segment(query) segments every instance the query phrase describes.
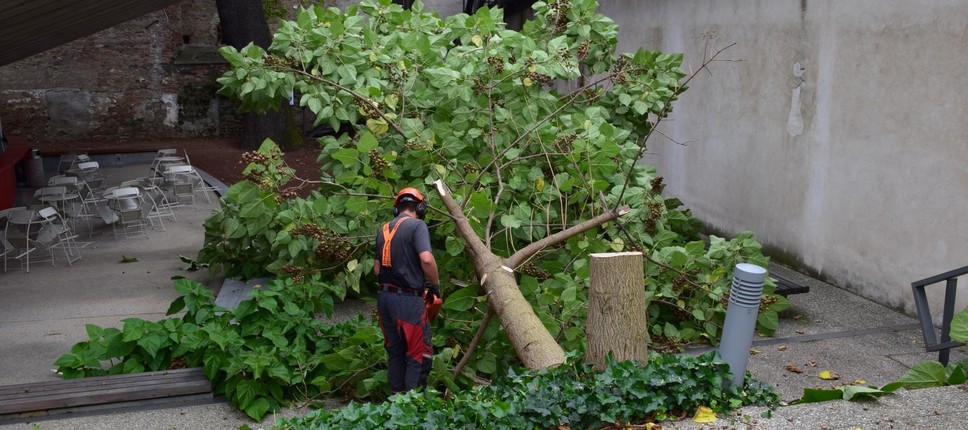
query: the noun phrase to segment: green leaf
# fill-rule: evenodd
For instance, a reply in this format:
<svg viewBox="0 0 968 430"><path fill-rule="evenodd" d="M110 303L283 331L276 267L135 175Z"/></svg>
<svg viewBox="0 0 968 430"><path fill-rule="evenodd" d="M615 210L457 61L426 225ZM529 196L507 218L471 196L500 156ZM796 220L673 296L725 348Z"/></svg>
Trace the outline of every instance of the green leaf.
<svg viewBox="0 0 968 430"><path fill-rule="evenodd" d="M336 159L342 163L344 167L349 167L359 163L359 151L354 148L342 148L332 154L332 158Z"/></svg>
<svg viewBox="0 0 968 430"><path fill-rule="evenodd" d="M949 331L951 339L959 342L968 343L968 308L965 308L954 316L951 322L950 331Z"/></svg>
<svg viewBox="0 0 968 430"><path fill-rule="evenodd" d="M251 403L248 408L244 408L245 413L252 418L257 421L261 421L269 410L271 409L270 403L264 398L258 398Z"/></svg>
<svg viewBox="0 0 968 430"><path fill-rule="evenodd" d="M567 288L562 292L561 296L561 300L566 303L568 303L576 301L577 293L577 286L572 286Z"/></svg>
<svg viewBox="0 0 968 430"><path fill-rule="evenodd" d="M360 138L356 146L357 150L361 153L367 153L372 150L377 148L379 146L377 141L373 134L369 132L365 132Z"/></svg>
<svg viewBox="0 0 968 430"><path fill-rule="evenodd" d="M170 305L165 315L172 315L177 313L184 309L185 305L185 300L184 296L180 296L174 300Z"/></svg>
<svg viewBox="0 0 968 430"><path fill-rule="evenodd" d="M843 387L842 386L844 400L854 400L860 398L876 398L888 393L877 388L853 385L848 385Z"/></svg>
<svg viewBox="0 0 968 430"><path fill-rule="evenodd" d="M844 396L844 392L840 389L823 389L805 388L803 396L798 400L790 404L801 404L822 402L834 400L841 400Z"/></svg>
<svg viewBox="0 0 968 430"><path fill-rule="evenodd" d="M944 365L936 361L923 361L916 364L904 375L897 381L903 384L904 388L913 389L940 387L947 384Z"/></svg>
<svg viewBox="0 0 968 430"><path fill-rule="evenodd" d="M522 221L509 214L503 214L500 219L502 225L508 228L518 228L522 226Z"/></svg>
<svg viewBox="0 0 968 430"><path fill-rule="evenodd" d="M964 370L966 369L960 365L956 364L952 364L946 367L946 377L948 385L959 385L963 384L968 381L968 371Z"/></svg>
<svg viewBox="0 0 968 430"><path fill-rule="evenodd" d="M466 311L475 305L477 301L477 289L472 287L465 287L458 290L445 297L442 307L444 309L455 311Z"/></svg>
<svg viewBox="0 0 968 430"><path fill-rule="evenodd" d="M449 255L453 256L457 256L463 254L466 250L466 246L462 239L455 236L448 236L445 240L445 245L446 251Z"/></svg>
<svg viewBox="0 0 968 430"><path fill-rule="evenodd" d="M480 372L487 374L492 374L496 373L497 369L497 361L495 355L491 353L483 353L481 358L476 361L475 366Z"/></svg>

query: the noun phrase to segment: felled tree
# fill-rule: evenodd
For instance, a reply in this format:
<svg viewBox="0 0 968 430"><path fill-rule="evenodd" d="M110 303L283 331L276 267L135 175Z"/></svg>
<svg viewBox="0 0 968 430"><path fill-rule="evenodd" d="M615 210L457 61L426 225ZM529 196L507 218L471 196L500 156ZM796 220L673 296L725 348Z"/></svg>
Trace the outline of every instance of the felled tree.
<svg viewBox="0 0 968 430"><path fill-rule="evenodd" d="M577 309L576 292L587 280L586 253L634 249L663 258L693 258L684 251L666 249L678 238L668 227L667 205L659 194L662 182L651 167L637 163L656 124L671 111L671 103L684 89L681 56L644 50L616 56L617 28L611 19L597 13L595 0L558 0L535 3L535 18L520 32L505 30L500 11L483 9L473 16L457 15L442 20L426 11L418 1L409 12L387 1L366 0L345 10L316 8L301 11L295 21L282 23L268 51L250 45L242 50L222 49L233 69L220 79L224 92L240 97L245 108L263 112L295 94L301 105L316 113L317 123L354 124L358 133L322 139L320 195L312 205L293 206L266 248L292 256L323 241L295 244L302 207L311 206L341 239L355 243L338 263L346 266L345 279L355 283L373 263L368 241L389 213L387 197L406 185L437 189L429 221L436 243L444 248L443 274L477 281L460 289L444 285L449 306L466 310L482 291L489 307L475 341L496 313L521 362L532 369L560 364L566 358L557 341ZM269 270L284 271L321 264L312 255L295 261L269 263ZM260 194L250 188L240 210L263 216ZM551 296L541 289L549 283L564 286ZM556 314L542 309L554 306L565 308Z"/></svg>

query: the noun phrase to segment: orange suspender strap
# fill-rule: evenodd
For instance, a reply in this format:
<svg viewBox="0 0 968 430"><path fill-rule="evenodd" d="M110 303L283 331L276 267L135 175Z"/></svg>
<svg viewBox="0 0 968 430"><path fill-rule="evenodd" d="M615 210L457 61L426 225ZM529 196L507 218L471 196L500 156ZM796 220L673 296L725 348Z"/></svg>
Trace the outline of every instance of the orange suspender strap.
<svg viewBox="0 0 968 430"><path fill-rule="evenodd" d="M405 221L410 218L409 215L399 220L391 231L389 222L383 226L383 237L385 242L383 246L381 264L384 267L391 267L391 241L400 226Z"/></svg>

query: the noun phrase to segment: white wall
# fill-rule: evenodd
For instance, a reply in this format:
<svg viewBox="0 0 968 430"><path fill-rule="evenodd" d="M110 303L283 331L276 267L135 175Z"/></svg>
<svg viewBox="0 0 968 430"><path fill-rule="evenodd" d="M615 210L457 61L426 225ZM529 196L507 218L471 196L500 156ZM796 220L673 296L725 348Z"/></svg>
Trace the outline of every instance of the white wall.
<svg viewBox="0 0 968 430"><path fill-rule="evenodd" d="M702 65L704 55L736 42L718 58L737 61L712 63L709 72L697 76L660 130L685 146L659 136L651 141L647 161L656 164L667 183L667 194L678 197L712 228L728 233L751 229L762 242L834 283L890 306L914 312L909 283L935 274L968 265L968 55L968 4L959 0L853 0L603 0L601 11L621 25L621 50L650 49L685 52L686 72ZM941 284L935 287L934 303L941 303ZM958 308L968 304L964 288Z"/></svg>

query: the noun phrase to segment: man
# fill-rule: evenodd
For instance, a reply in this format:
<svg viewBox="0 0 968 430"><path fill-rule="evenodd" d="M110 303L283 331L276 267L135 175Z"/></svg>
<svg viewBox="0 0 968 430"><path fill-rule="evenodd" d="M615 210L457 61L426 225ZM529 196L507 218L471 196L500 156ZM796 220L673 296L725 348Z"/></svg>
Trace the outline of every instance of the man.
<svg viewBox="0 0 968 430"><path fill-rule="evenodd" d="M388 355L388 379L392 392L397 393L427 386L427 378L431 370L433 353L426 303L431 303L441 296L438 271L435 259L431 251L428 227L423 220L427 208L423 196L417 189L408 187L401 190L394 200L394 219L385 225L376 236L375 260L373 270L378 279L380 290L377 300L379 321ZM425 291L425 277L429 284Z"/></svg>

